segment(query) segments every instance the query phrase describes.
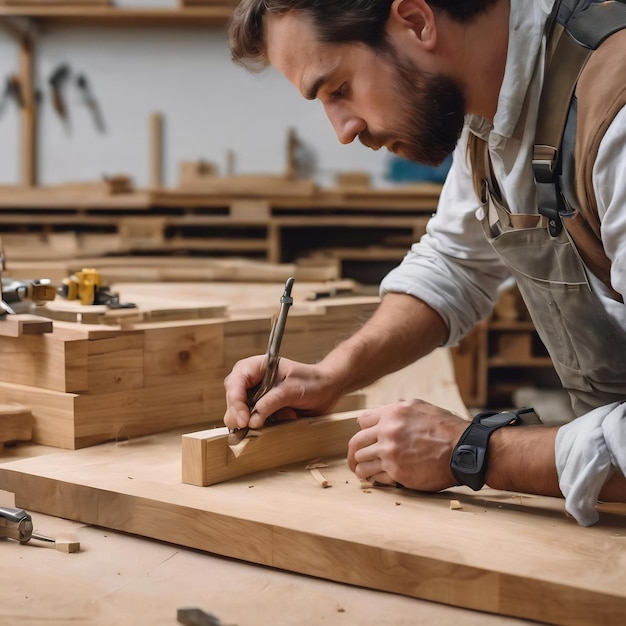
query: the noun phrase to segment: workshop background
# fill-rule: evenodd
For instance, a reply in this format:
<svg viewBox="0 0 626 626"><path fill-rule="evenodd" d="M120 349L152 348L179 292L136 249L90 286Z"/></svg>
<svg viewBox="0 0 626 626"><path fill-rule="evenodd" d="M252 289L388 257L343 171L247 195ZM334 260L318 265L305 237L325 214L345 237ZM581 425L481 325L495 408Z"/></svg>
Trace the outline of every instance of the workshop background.
<svg viewBox="0 0 626 626"><path fill-rule="evenodd" d="M46 24L37 38L36 87L41 93L38 168L40 184L96 179L104 174L124 173L132 177L139 188L150 184L150 114L157 112L164 116L164 185L176 185L181 161L205 160L214 163L223 175L229 151L233 151L235 173L276 173L284 171L287 129L293 127L315 158L314 175L319 184L331 184L334 174L348 168L370 172L375 184L384 184L388 165L388 153L367 151L359 142L349 146L340 145L319 104L305 101L284 78L272 69L253 75L231 62L223 27L200 26L127 27L69 26ZM3 103L0 119L0 184L19 184L19 110L14 101ZM7 33L0 31L0 76L6 78L14 73L18 62L16 42ZM51 80L54 72L65 64L70 72L59 88L67 106L67 121L54 110ZM81 75L86 78L106 126L102 133L76 82Z"/></svg>
<svg viewBox="0 0 626 626"><path fill-rule="evenodd" d="M455 348L444 348L340 400L330 415L288 421L261 432L224 428L224 379L238 360L276 347L276 311L291 311L279 334L280 357L316 363L371 316L379 304L378 281L422 234L436 206L450 158L439 168L425 168L360 145L340 145L319 103L307 102L272 68L255 75L231 63L224 30L232 0L187 0L160 2L89 0L0 0L0 264L3 308L0 312L0 527L2 550L0 624L154 624L386 626L480 626L530 623L622 625L626 604L623 551L614 549L625 528L623 505L601 505L602 524L583 529L565 514L563 499L456 486L433 495L358 480L348 466L345 453L364 409L417 397L467 418L479 410L533 405L544 420L569 417L568 402L514 284L505 285L493 313Z"/></svg>
<svg viewBox="0 0 626 626"><path fill-rule="evenodd" d="M273 67L254 74L231 62L224 28L231 8L209 0L135 2L128 0L109 6L105 0L83 0L74 10L58 0L50 0L38 9L31 1L7 0L0 18L0 203L6 211L0 230L10 262L29 257L25 251L39 247L37 258L42 259L44 247L64 247L74 254L142 252L251 257L276 262L297 262L303 258L328 258L342 278L354 279L374 292L379 279L400 260L408 246L422 234L451 161L438 168L419 166L381 150L374 153L358 143L340 145L320 103L306 101ZM514 402L515 387L546 387L552 390L557 384L549 362L513 286L498 328L486 322L454 352L462 395L472 407L508 406ZM253 196L257 202L267 196L268 224L214 224L193 222L185 193L206 191L222 177L230 179L221 215L234 215L233 202ZM93 216L76 223L77 241L61 237L73 228L67 215L56 223L50 214L42 226L28 208L63 210L85 212L96 203L105 212L108 202L104 197L84 199L103 180L111 181L111 204L120 220L99 229ZM153 221L124 219L125 198L117 192L126 192L129 217L140 208ZM156 218L169 210L190 218L186 225ZM29 118L26 76L31 76L35 103ZM30 71L25 68L25 49L19 40L32 42ZM135 192L167 191L166 197L140 197ZM249 193L237 193L238 177L258 177L240 183ZM338 195L320 197L315 190L339 190ZM308 215L309 223L288 222L297 215ZM292 190L298 210L288 215ZM120 15L125 10L143 12L130 17ZM34 189L50 195L27 196ZM245 216L250 217L255 207L244 207ZM311 188L288 184L310 182ZM213 197L212 215L219 210Z"/></svg>

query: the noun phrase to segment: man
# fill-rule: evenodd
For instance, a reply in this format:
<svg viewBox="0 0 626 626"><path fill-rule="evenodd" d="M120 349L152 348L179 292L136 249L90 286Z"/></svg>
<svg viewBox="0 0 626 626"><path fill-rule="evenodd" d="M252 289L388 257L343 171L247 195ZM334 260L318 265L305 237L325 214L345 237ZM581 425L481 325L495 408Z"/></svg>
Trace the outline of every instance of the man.
<svg viewBox="0 0 626 626"><path fill-rule="evenodd" d="M513 273L579 417L562 428L535 426L499 428L488 438L488 463L482 466L487 484L493 488L566 497L566 509L583 525L595 523L597 499L626 502L626 308L614 294L626 294L626 184L626 94L617 94L618 107L607 124L589 178L601 225L602 245L611 265L609 287L583 266L565 231L553 237L537 218L536 190L531 163L545 60L546 28L554 1L494 0L241 0L229 28L233 59L249 66L272 64L308 99L319 99L341 143L358 140L372 149L383 147L404 157L435 165L454 149L454 161L426 235L381 283L382 304L369 322L315 366L281 359L276 387L259 401L252 416L246 403L246 390L261 380L265 363L261 355L238 362L225 382L227 405L225 424L231 428L261 427L269 415L280 412L283 418L327 412L342 394L358 389L444 345L453 345L492 310L500 284ZM460 483L451 466L453 451L468 428L466 420L417 399L366 411L359 419L361 430L349 443L348 462L358 477L426 491L438 491ZM589 1L563 1L566 16L583 8ZM519 214L538 223L533 227L515 227ZM608 100L594 87L588 90L600 104ZM487 147L489 161L478 159L480 145ZM625 47L611 61L621 67ZM584 75L592 80L601 73L592 69ZM588 119L583 100L580 119ZM479 189L480 173L487 183Z"/></svg>

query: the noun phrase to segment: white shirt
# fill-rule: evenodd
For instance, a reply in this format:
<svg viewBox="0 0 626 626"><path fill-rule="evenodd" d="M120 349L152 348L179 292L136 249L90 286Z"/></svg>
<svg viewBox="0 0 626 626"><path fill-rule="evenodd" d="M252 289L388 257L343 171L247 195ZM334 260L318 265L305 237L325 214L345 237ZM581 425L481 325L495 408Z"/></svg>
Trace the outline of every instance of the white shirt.
<svg viewBox="0 0 626 626"><path fill-rule="evenodd" d="M543 62L545 47L544 26L554 0L533 1L511 0L507 62L494 121L467 115L465 127L454 154L453 164L442 190L436 214L430 220L424 237L410 249L401 265L390 272L381 282L381 294L388 292L408 293L426 302L442 316L449 328L448 346L455 345L483 318L489 315L498 295L498 288L510 274L486 239L477 215L479 209L466 156L466 144L469 131L487 139L494 171L510 212L536 212L535 191L531 162L537 107L543 76ZM560 487L566 498L566 509L583 525L595 523L598 517L594 507L600 490L613 466L626 474L626 402L599 408L558 429L555 453ZM606 254L612 260L611 281L615 291L626 295L626 186L626 115L625 108L617 116L603 138L594 167L593 180L601 224L601 234ZM626 306L610 298L602 282L590 275L591 288L599 295L608 313L626 330Z"/></svg>

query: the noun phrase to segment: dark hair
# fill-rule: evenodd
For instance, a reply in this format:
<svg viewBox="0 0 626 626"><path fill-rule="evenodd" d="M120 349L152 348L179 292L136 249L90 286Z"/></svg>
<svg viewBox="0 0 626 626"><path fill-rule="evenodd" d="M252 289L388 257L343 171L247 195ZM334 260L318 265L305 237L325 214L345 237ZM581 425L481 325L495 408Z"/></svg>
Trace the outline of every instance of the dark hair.
<svg viewBox="0 0 626 626"><path fill-rule="evenodd" d="M229 43L233 60L254 70L267 64L263 27L263 18L266 13L280 14L295 11L299 11L310 14L319 41L326 43L339 43L353 41L358 41L375 48L385 47L385 27L393 0L241 0L234 9L229 24ZM448 13L453 20L467 23L499 0L426 0L434 10Z"/></svg>

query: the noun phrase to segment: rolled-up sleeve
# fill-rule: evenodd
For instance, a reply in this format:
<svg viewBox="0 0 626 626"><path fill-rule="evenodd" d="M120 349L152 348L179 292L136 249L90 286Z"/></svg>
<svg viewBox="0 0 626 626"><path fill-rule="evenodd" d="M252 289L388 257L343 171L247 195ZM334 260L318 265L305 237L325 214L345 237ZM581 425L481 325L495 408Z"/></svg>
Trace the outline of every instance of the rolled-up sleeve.
<svg viewBox="0 0 626 626"><path fill-rule="evenodd" d="M452 167L443 186L436 212L429 221L425 235L412 246L400 265L393 269L383 280L380 287L381 296L389 292L409 294L425 302L440 314L449 328L447 345L454 346L482 319L490 314L497 296L497 289L510 274L487 240L476 216L479 205L476 198L466 157L467 130L465 130L454 154Z"/></svg>
<svg viewBox="0 0 626 626"><path fill-rule="evenodd" d="M595 508L602 487L613 471L619 471L626 475L626 403L613 403L593 410L559 429L555 446L556 464L561 492L565 497L565 507L568 513L573 516L580 525L587 526L597 523L599 516Z"/></svg>

